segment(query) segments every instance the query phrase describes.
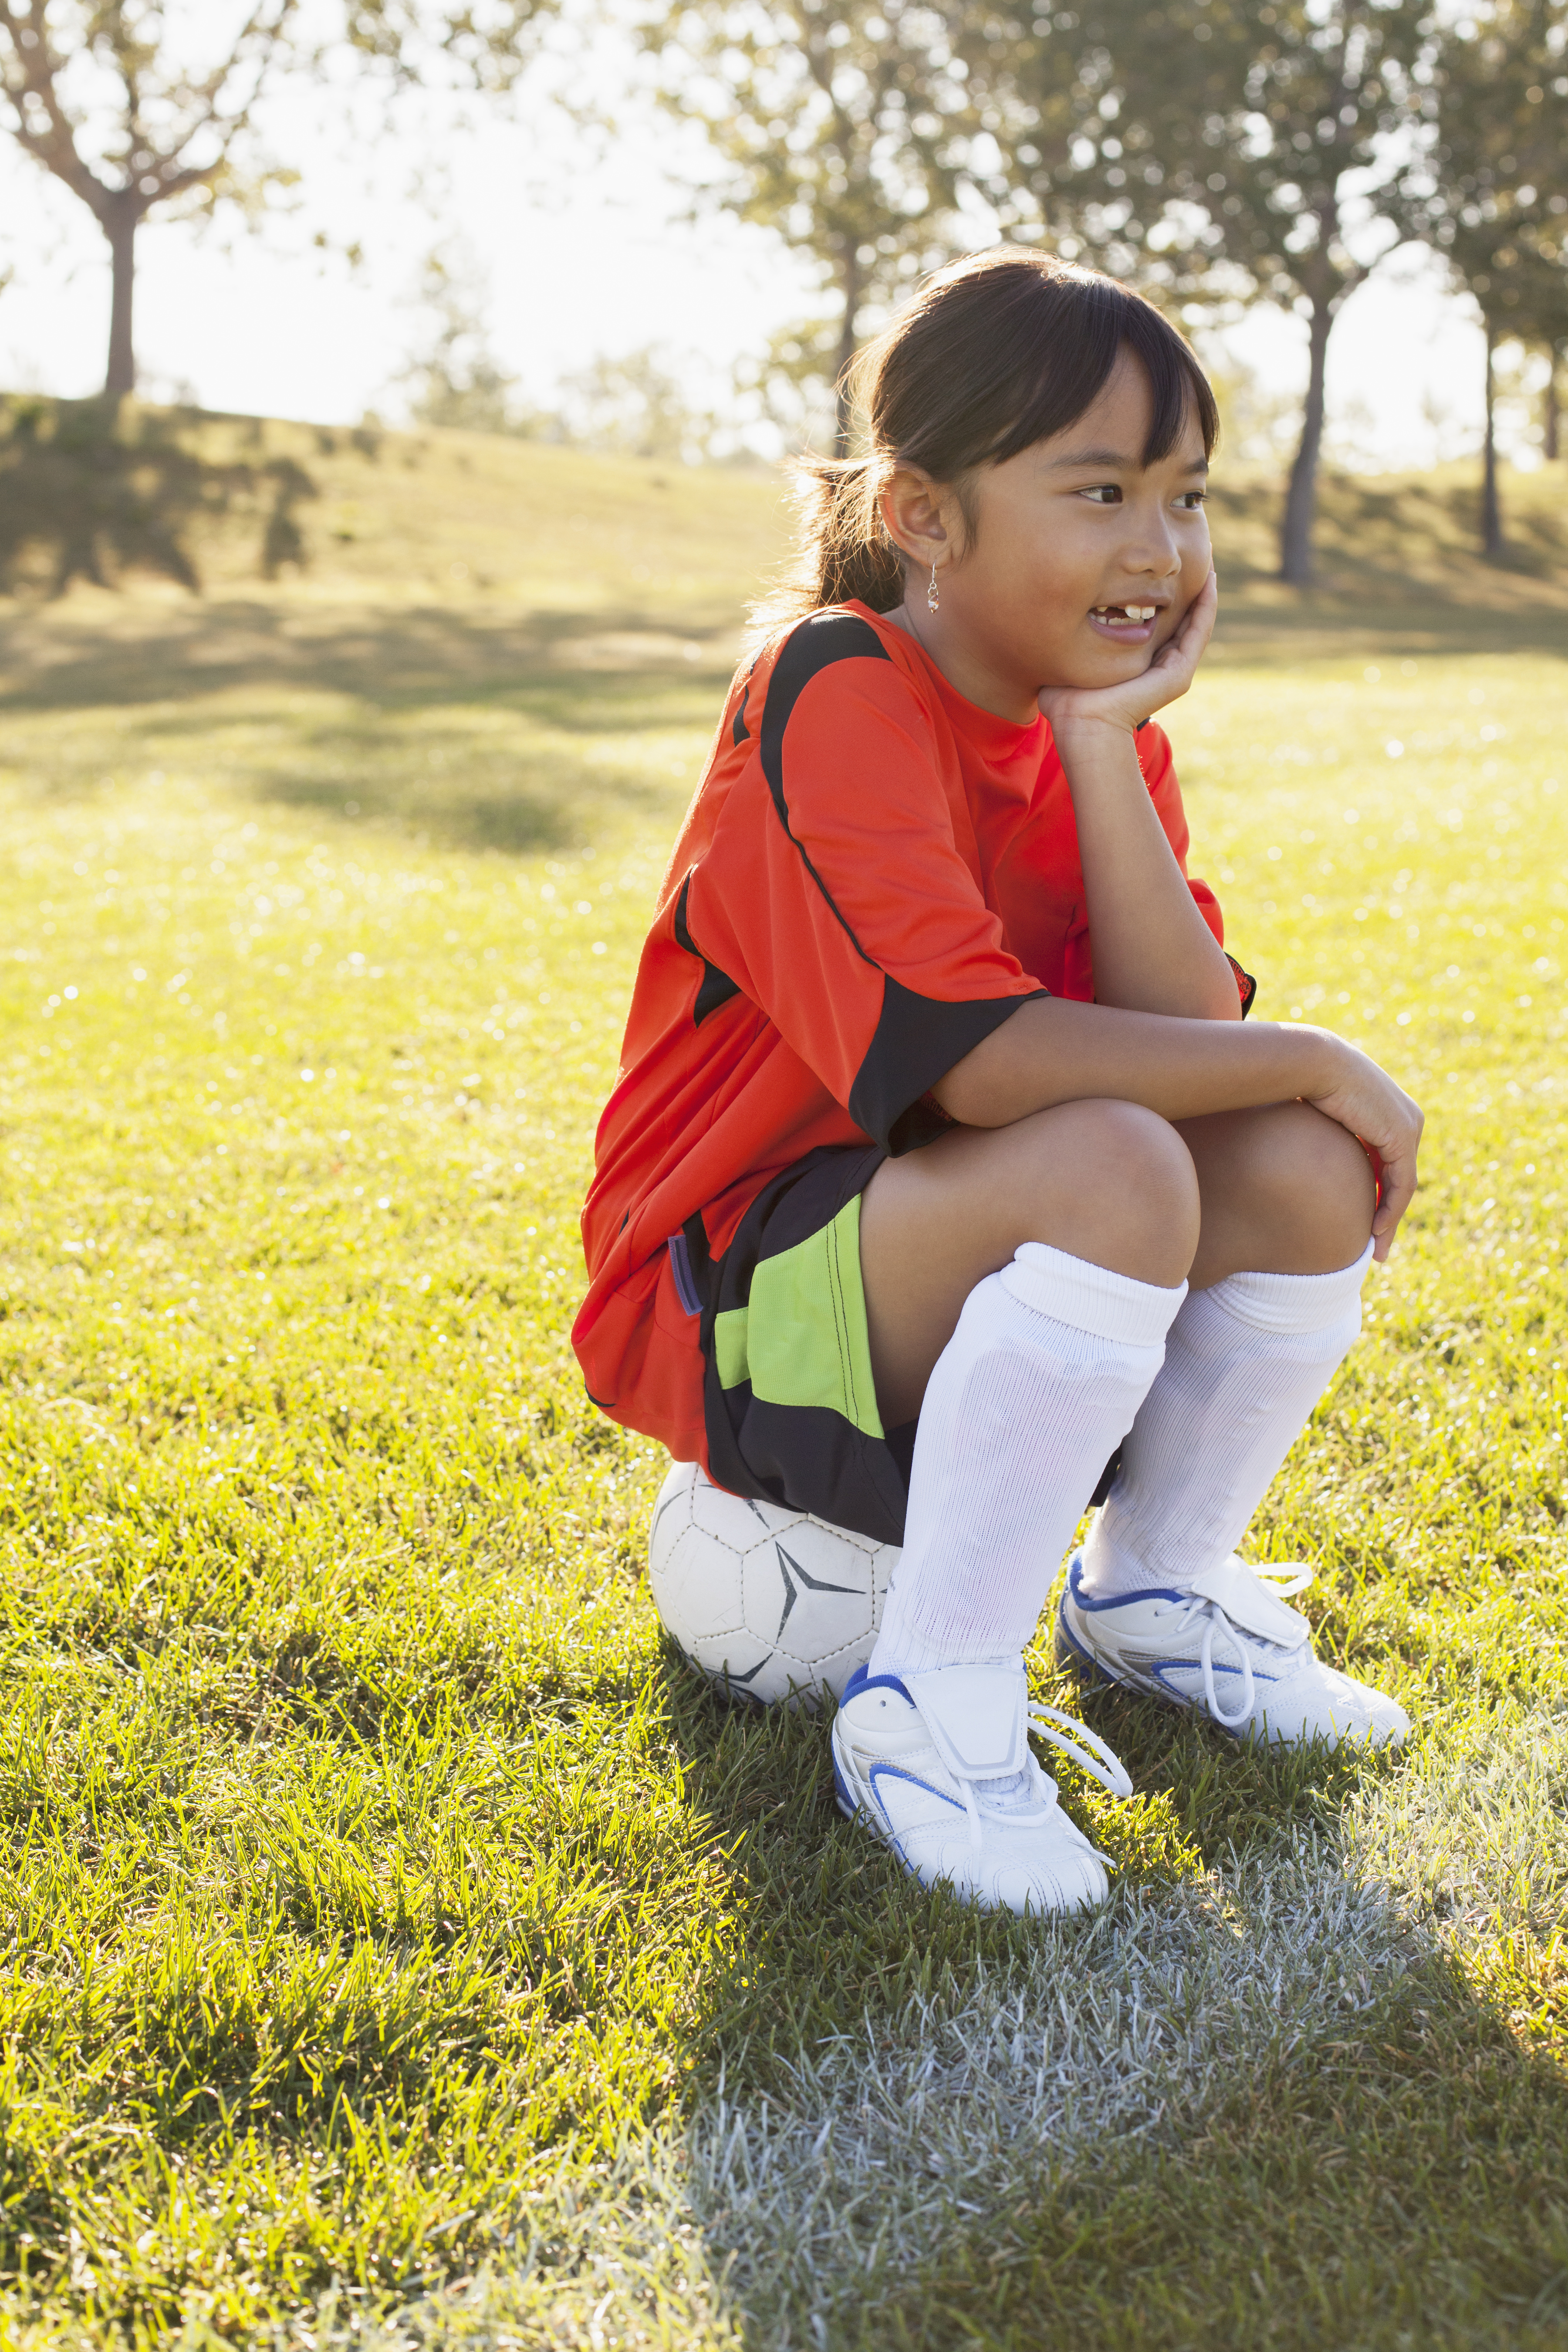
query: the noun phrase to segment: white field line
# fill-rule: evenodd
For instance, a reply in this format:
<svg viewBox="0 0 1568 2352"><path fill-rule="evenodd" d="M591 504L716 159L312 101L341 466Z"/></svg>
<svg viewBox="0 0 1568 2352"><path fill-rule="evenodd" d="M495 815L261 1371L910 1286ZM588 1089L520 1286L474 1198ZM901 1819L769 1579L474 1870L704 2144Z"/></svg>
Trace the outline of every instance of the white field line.
<svg viewBox="0 0 1568 2352"><path fill-rule="evenodd" d="M886 2264L907 2277L930 2263L946 2231L1140 2139L1167 2144L1200 2136L1206 2111L1263 2071L1342 2036L1347 2016L1375 2007L1436 1944L1473 1944L1508 1924L1560 1920L1568 1889L1568 1715L1534 1714L1433 1735L1392 1777L1370 1781L1337 1827L1177 1890L1121 1891L1092 1924L1045 1930L1024 1965L972 1984L962 2004L929 2002L799 2053L768 2099L717 2093L679 2129L650 2133L594 2175L542 2196L536 2229L499 2270L374 2326L345 2307L318 2312L314 2342L391 2352L439 2344L532 2347L733 2346L749 2318L758 2340L781 2352L816 2352L862 2304Z"/></svg>

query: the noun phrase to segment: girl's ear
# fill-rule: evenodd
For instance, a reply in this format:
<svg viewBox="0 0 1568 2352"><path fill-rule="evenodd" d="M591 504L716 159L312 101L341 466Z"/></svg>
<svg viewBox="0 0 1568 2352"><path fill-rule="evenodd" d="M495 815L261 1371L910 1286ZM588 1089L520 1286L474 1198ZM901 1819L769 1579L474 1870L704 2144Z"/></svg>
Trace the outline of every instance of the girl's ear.
<svg viewBox="0 0 1568 2352"><path fill-rule="evenodd" d="M931 478L917 467L896 467L880 494L880 516L890 539L900 551L925 570L952 557L955 550L943 513L948 501Z"/></svg>

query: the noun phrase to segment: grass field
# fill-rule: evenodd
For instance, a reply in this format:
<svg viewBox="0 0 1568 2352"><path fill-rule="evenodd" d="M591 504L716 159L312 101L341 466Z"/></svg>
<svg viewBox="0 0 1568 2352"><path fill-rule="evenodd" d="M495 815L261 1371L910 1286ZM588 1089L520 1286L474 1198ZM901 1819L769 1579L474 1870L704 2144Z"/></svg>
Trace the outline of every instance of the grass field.
<svg viewBox="0 0 1568 2352"><path fill-rule="evenodd" d="M721 699L741 595L777 547L776 493L740 476L658 483L629 465L509 447L492 499L538 525L482 595L449 568L484 569L440 497L299 578L4 609L0 1332L0 2341L16 2345L994 2347L1542 2347L1568 2333L1568 1642L1563 1252L1568 788L1558 576L1439 583L1404 604L1242 597L1199 688L1172 719L1196 845L1270 1016L1325 1018L1368 1044L1429 1107L1426 1181L1394 1262L1368 1289L1368 1334L1260 1515L1258 1554L1321 1564L1308 1605L1326 1650L1398 1689L1422 1728L1395 1762L1267 1759L1131 1698L1086 1703L1136 1775L1130 1808L1063 1783L1123 1869L1105 1915L1055 1929L976 1916L911 1886L835 1813L823 1724L725 1712L661 1644L640 1570L646 1510L664 1464L585 1404L565 1340L582 1276L574 1218L649 899ZM416 578L415 527L448 534Z"/></svg>

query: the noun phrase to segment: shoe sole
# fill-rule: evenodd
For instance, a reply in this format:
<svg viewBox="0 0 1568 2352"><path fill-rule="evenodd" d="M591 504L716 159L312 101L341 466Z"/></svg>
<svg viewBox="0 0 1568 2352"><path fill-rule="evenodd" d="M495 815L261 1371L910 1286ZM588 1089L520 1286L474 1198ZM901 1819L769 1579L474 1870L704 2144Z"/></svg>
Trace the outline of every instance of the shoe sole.
<svg viewBox="0 0 1568 2352"><path fill-rule="evenodd" d="M844 1779L836 1751L832 1756L836 1799L838 1810L846 1819L852 1822L857 1818L859 1808Z"/></svg>

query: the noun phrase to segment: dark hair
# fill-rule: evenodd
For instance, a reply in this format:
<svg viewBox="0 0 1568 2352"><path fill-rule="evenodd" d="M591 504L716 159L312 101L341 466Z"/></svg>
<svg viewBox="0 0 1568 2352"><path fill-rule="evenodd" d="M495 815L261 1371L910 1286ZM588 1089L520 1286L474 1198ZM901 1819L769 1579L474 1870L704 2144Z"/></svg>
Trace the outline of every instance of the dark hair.
<svg viewBox="0 0 1568 2352"><path fill-rule="evenodd" d="M1152 414L1142 457L1147 466L1170 454L1188 414L1194 413L1208 453L1218 437L1215 396L1189 344L1152 304L1120 281L1037 251L1004 247L968 257L929 277L898 320L853 361L847 380L867 453L850 460L805 459L799 466L803 522L796 574L755 616L767 626L855 598L879 612L896 607L905 593L903 560L880 520L879 495L897 466L915 466L955 489L971 531L974 521L965 488L975 468L1002 462L1067 428L1094 403L1125 347L1142 362L1152 393Z"/></svg>

